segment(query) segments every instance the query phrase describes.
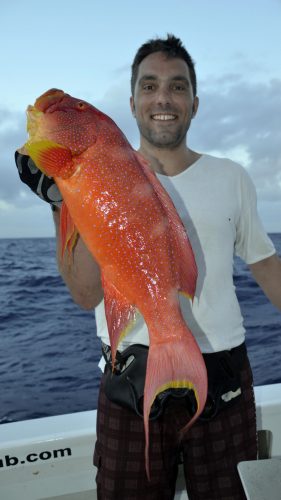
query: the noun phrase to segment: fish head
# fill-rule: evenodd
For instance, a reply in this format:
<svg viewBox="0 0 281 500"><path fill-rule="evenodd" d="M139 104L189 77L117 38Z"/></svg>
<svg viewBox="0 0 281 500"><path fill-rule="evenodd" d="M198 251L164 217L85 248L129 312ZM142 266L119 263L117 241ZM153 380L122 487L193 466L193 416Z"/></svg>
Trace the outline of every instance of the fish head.
<svg viewBox="0 0 281 500"><path fill-rule="evenodd" d="M93 106L85 101L73 97L61 90L57 89L51 89L46 92L36 99L35 104L27 107L27 129L29 137L28 144L44 140L52 141L71 150L73 155L79 155L91 146L95 144L99 133L100 123L102 113Z"/></svg>

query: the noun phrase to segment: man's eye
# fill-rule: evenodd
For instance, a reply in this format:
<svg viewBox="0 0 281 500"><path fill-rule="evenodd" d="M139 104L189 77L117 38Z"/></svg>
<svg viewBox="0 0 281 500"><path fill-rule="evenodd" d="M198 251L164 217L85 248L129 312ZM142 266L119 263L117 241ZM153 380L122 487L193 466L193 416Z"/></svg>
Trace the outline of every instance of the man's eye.
<svg viewBox="0 0 281 500"><path fill-rule="evenodd" d="M186 89L184 85L179 84L175 84L173 87L173 90L178 91L185 91Z"/></svg>
<svg viewBox="0 0 281 500"><path fill-rule="evenodd" d="M151 84L145 84L144 86L143 84L143 88L145 91L149 91L153 90L154 86Z"/></svg>

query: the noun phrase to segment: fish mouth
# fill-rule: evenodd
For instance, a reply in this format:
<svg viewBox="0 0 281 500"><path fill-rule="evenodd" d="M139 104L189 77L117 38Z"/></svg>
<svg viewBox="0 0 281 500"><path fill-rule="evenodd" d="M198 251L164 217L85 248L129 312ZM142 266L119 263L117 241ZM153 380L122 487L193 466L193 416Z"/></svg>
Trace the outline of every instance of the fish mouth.
<svg viewBox="0 0 281 500"><path fill-rule="evenodd" d="M53 107L63 100L63 99L66 94L61 90L53 88L47 91L43 94L36 100L34 105L29 105L27 109L27 131L30 137L36 136L39 127L40 119L44 114L52 112Z"/></svg>
<svg viewBox="0 0 281 500"><path fill-rule="evenodd" d="M38 124L40 120L40 118L43 114L43 112L38 110L35 106L33 106L29 105L27 109L27 131L30 137L31 137L35 136L38 129Z"/></svg>
<svg viewBox="0 0 281 500"><path fill-rule="evenodd" d="M168 121L174 121L177 119L177 115L173 113L169 113L165 112L167 113L156 113L151 115L151 119L155 121L167 122Z"/></svg>
<svg viewBox="0 0 281 500"><path fill-rule="evenodd" d="M65 95L66 95L65 92L59 89L54 88L47 91L43 94L35 101L34 108L38 111L45 113L47 112L51 112L52 106L61 102Z"/></svg>

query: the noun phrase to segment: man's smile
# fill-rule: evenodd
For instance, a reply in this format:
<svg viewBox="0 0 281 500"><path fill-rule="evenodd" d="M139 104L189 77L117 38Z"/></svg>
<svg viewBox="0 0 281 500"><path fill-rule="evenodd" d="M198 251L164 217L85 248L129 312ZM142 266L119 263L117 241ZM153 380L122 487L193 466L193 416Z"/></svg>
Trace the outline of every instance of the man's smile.
<svg viewBox="0 0 281 500"><path fill-rule="evenodd" d="M174 114L162 113L159 113L151 115L151 118L156 121L171 121L176 120L177 116Z"/></svg>

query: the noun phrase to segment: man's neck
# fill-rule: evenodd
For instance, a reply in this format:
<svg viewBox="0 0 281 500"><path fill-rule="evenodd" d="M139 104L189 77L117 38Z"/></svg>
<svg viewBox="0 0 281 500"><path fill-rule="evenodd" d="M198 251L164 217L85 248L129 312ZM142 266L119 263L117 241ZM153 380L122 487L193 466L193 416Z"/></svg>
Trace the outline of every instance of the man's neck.
<svg viewBox="0 0 281 500"><path fill-rule="evenodd" d="M139 153L147 160L151 168L154 172L169 176L173 176L178 174L184 171L198 160L201 156L201 154L191 150L186 145L182 145L175 149L171 150L172 149L157 148L150 145L141 144L139 149Z"/></svg>

